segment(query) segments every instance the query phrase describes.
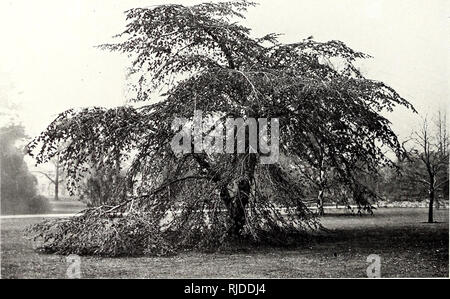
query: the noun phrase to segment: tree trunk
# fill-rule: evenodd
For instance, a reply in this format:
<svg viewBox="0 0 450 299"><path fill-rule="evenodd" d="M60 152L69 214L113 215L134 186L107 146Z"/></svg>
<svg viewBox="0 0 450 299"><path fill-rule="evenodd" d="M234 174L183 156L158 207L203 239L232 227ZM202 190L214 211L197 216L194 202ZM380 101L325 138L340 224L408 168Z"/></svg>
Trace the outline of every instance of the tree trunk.
<svg viewBox="0 0 450 299"><path fill-rule="evenodd" d="M318 198L317 201L318 213L321 217L322 216L325 214L324 211L323 193L323 190L319 190Z"/></svg>
<svg viewBox="0 0 450 299"><path fill-rule="evenodd" d="M54 185L55 185L54 194L55 192L54 196L54 200L57 201L59 200L59 168L57 164L56 169L56 175Z"/></svg>
<svg viewBox="0 0 450 299"><path fill-rule="evenodd" d="M240 181L238 185L239 190L236 199L234 218L235 219L234 224L235 224L233 230L236 235L240 235L245 224L246 220L245 209L249 201L249 195L251 191L250 183L248 179L243 179L245 180Z"/></svg>
<svg viewBox="0 0 450 299"><path fill-rule="evenodd" d="M245 210L249 201L251 192L251 184L253 180L256 162L256 155L251 153L245 163L246 168L244 177L238 182L236 195L233 197L230 196L227 186L223 186L220 192L221 197L227 209L229 217L229 236L233 238L239 238L242 234L244 226L246 222L246 217Z"/></svg>
<svg viewBox="0 0 450 299"><path fill-rule="evenodd" d="M433 206L435 194L434 189L431 189L429 192L429 204L428 219L428 223L432 223L434 222L433 217Z"/></svg>
<svg viewBox="0 0 450 299"><path fill-rule="evenodd" d="M245 161L242 161L244 169L242 176L238 183L236 195L232 198L228 191L227 186L223 186L220 192L221 197L227 208L229 216L229 224L228 233L230 237L237 239L241 237L246 220L245 210L249 201L251 192L251 185L254 179L254 175L257 161L257 155L254 153L250 153L250 135L251 133L247 125L245 128L245 152L249 153L248 155L241 155ZM257 144L256 152L259 150L259 144ZM259 135L259 127L257 127L257 132Z"/></svg>
<svg viewBox="0 0 450 299"><path fill-rule="evenodd" d="M230 237L234 238L238 238L241 236L246 220L245 209L249 201L249 196L251 189L249 180L243 178L238 184L238 188L236 196L231 197L226 187L223 187L220 193L222 199L226 206L229 217L229 226L228 233Z"/></svg>
<svg viewBox="0 0 450 299"><path fill-rule="evenodd" d="M318 212L319 215L322 216L325 214L324 211L324 199L325 179L325 171L322 169L320 170L319 179L319 191L317 200ZM321 168L324 168L323 167L323 159L321 163Z"/></svg>

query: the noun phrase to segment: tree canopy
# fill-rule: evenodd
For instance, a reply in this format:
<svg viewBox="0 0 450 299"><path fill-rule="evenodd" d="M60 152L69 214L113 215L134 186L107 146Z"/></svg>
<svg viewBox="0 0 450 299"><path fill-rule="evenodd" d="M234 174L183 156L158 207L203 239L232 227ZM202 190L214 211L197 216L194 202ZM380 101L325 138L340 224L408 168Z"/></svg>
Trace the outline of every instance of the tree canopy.
<svg viewBox="0 0 450 299"><path fill-rule="evenodd" d="M245 0L187 6L176 4L131 9L125 13L128 23L125 30L117 36L120 42L102 45L102 49L126 53L132 58L129 75L135 91L130 101L142 103L137 107L130 105L109 109L98 107L67 111L58 116L28 147L39 163L54 157L59 143L65 143L64 149L59 152L60 163L66 170L74 189L89 164L101 167L126 167L125 183L116 184L110 188L128 188L128 198L117 205L103 208L105 212L142 211L166 230L180 232L177 244L197 244L209 241L219 242L229 238L249 236L256 240L262 240L267 232L298 232L318 226L314 216L304 203L305 183L297 174L305 164L318 170L325 155L327 165L338 175L343 185L358 185L357 171L375 171L379 165L393 165L384 150L390 149L399 154L402 150L389 121L380 112L391 111L397 105L415 109L394 90L382 82L365 78L355 65L356 59L367 59L369 55L353 50L340 41L319 42L310 38L289 44L280 42L276 33L254 38L250 29L239 24L247 9L255 4ZM279 162L272 164L260 164L261 154L248 151L246 141L246 153L216 154L201 152L176 155L169 145L176 132L172 128L173 119L182 117L191 121L197 109L220 120L227 118L279 119ZM160 92L160 101L153 101L151 96ZM284 234L273 234L282 240Z"/></svg>

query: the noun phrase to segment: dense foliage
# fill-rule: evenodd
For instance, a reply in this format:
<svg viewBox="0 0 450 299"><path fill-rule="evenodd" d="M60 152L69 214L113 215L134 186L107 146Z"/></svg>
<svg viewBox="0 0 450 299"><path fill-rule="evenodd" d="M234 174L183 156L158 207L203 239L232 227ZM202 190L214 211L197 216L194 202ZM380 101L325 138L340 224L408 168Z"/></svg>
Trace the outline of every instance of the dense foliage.
<svg viewBox="0 0 450 299"><path fill-rule="evenodd" d="M126 53L133 59L129 75L135 92L131 102L142 102L138 107L126 106L110 109L97 107L66 111L56 118L44 132L30 144L29 149L39 163L54 158L59 143L67 145L59 153L59 158L69 175L71 188L76 188L89 166L116 168L126 167L126 184L115 185L110 188L127 188L127 199L108 209L113 213L140 211L157 226L165 225L178 234L177 245L199 243L205 240L221 241L249 236L257 241L273 232L301 232L319 227L313 214L305 205L305 181L298 177L304 165L319 171L324 164L335 173L336 180L356 192L356 200L368 190L358 180L358 171L375 172L380 165L393 165L384 152L388 148L399 154L401 148L389 122L379 112L392 110L395 105L412 106L392 89L381 82L365 78L354 65L355 60L370 57L347 47L342 41L317 42L310 38L291 44L282 44L273 33L256 39L249 29L236 22L253 3L242 1L217 3L206 3L192 6L176 5L163 5L150 8L137 8L127 11L128 26L118 37L122 42L100 46L104 49ZM207 116L214 116L220 120L227 118L278 118L280 122L280 160L274 164L260 164L261 153L249 153L247 133L245 154L211 154L204 151L176 156L169 144L175 133L172 129L172 121L178 116L192 121L195 110L201 110ZM151 97L158 93L161 99L155 103Z"/></svg>
<svg viewBox="0 0 450 299"><path fill-rule="evenodd" d="M13 125L0 128L0 180L1 184L0 188L1 206L1 214L34 214L47 212L49 208L47 199L37 193L37 180L30 172L24 159L25 152L19 148L17 143L23 139L25 135L23 127L18 125Z"/></svg>

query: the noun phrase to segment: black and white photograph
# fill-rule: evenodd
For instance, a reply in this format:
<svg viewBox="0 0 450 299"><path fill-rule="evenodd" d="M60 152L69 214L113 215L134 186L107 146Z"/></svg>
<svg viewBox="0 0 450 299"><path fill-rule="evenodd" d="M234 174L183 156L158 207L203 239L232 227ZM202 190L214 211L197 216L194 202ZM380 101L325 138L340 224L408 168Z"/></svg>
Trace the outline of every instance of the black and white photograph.
<svg viewBox="0 0 450 299"><path fill-rule="evenodd" d="M277 294L274 283L287 281L283 291L295 290L298 279L336 279L449 278L449 198L450 0L170 0L0 0L0 259L2 279L145 279L174 281L170 291L179 296L263 296Z"/></svg>

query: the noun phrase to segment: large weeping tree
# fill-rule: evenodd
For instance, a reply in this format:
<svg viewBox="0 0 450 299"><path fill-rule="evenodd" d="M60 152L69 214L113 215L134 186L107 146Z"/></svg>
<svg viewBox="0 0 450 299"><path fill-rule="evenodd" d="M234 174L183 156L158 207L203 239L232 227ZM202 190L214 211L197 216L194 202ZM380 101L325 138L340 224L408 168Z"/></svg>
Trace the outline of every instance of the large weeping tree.
<svg viewBox="0 0 450 299"><path fill-rule="evenodd" d="M284 233L301 232L318 224L304 203L305 182L297 175L306 165L320 171L324 161L338 174L342 183L359 187L356 174L362 171L375 171L380 164L392 164L385 153L388 148L398 153L401 149L389 121L380 114L383 110L390 111L396 104L414 108L392 89L381 82L365 78L354 64L355 60L370 57L348 47L341 41L318 42L310 38L291 44L280 43L275 33L255 38L249 30L237 22L252 3L244 1L231 2L198 4L193 6L171 5L132 9L126 12L128 23L124 32L118 35L119 43L102 45L103 49L126 53L133 59L129 74L133 89L131 101L141 103L111 109L95 108L63 112L29 147L40 163L53 158L60 143L67 144L58 156L69 177L71 186L75 188L89 165L106 169L126 168L126 179L111 185L112 189L126 189L128 196L117 204L101 207L102 213L96 214L99 219L110 214L143 215L162 231L176 232L176 245L212 243L217 244L225 240L249 238L262 241L269 233L282 240ZM172 152L171 143L177 131L171 126L176 118L183 118L193 125L195 111L202 111L204 120L222 121L228 118L279 119L279 160L271 164L261 163L262 153L248 148L252 133L247 129L245 135L245 152L222 154L197 149L181 154ZM84 223L78 218L71 221L82 227Z"/></svg>

